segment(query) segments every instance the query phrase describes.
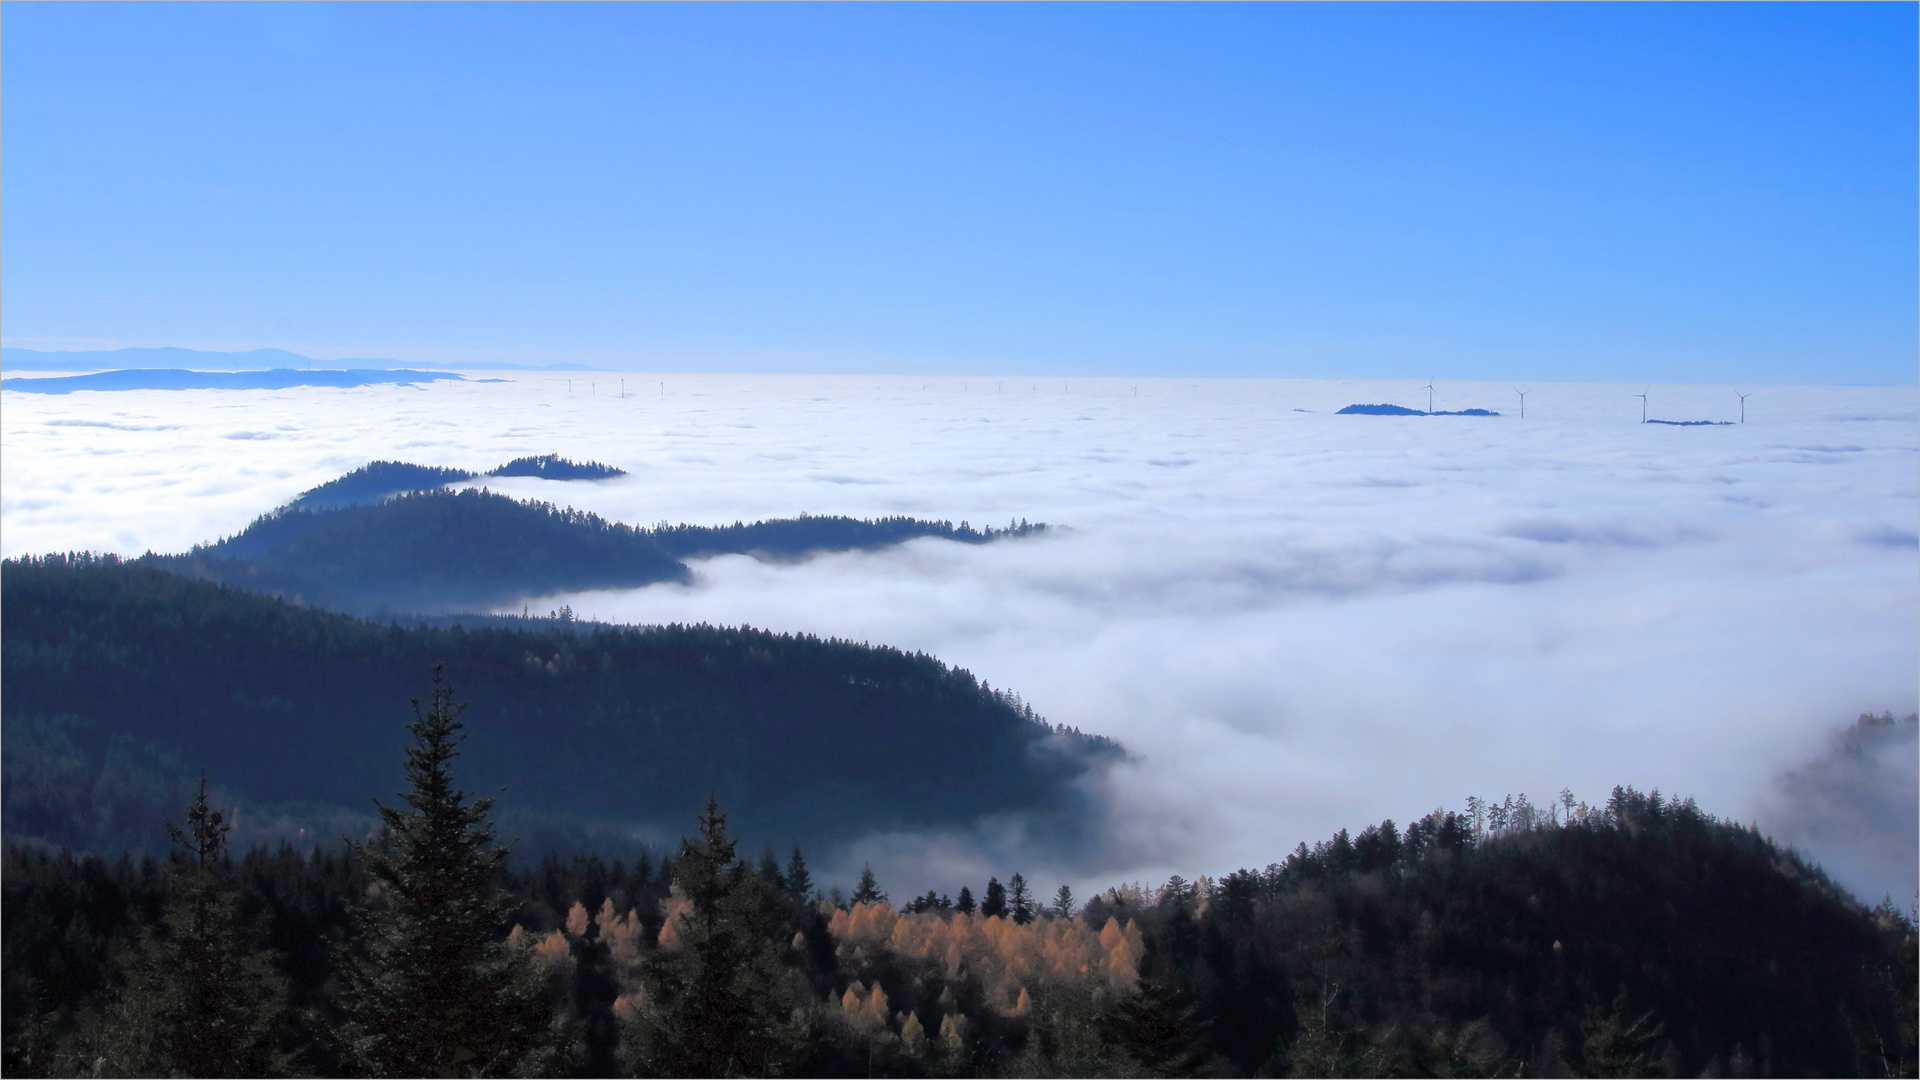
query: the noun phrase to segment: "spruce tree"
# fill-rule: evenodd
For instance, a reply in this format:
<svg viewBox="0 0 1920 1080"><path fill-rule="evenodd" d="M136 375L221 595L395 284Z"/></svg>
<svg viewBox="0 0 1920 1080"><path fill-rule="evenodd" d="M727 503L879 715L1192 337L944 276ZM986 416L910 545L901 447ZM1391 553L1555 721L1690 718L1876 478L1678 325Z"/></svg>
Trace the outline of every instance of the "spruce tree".
<svg viewBox="0 0 1920 1080"><path fill-rule="evenodd" d="M792 977L783 958L785 927L770 917L760 878L735 856L736 841L729 836L717 800L710 798L696 836L683 841L675 866L674 889L690 907L674 920L672 940L649 959L644 990L629 1017L626 1063L636 1075L707 1077L775 1074L782 1071L792 1055Z"/></svg>
<svg viewBox="0 0 1920 1080"><path fill-rule="evenodd" d="M888 897L878 887L877 880L869 863L864 866L856 888L851 898L853 903L863 903L871 905L884 901Z"/></svg>
<svg viewBox="0 0 1920 1080"><path fill-rule="evenodd" d="M527 953L507 942L514 907L499 885L509 851L497 845L490 814L494 798L473 798L455 787L450 766L464 737L460 706L436 667L430 704L414 701L413 744L406 748L404 809L375 803L385 829L378 844L354 847L376 884L377 896L357 917L362 952L343 955L343 1005L350 1019L339 1038L348 1065L367 1075L432 1076L497 1076L534 1067L550 1043L549 1013L542 981Z"/></svg>
<svg viewBox="0 0 1920 1080"><path fill-rule="evenodd" d="M1017 924L1026 924L1032 921L1036 912L1036 905L1022 874L1016 872L1009 880L1007 887L1007 904L1012 920Z"/></svg>
<svg viewBox="0 0 1920 1080"><path fill-rule="evenodd" d="M972 915L976 909L975 901L968 887L963 886L955 903L955 910L964 915Z"/></svg>
<svg viewBox="0 0 1920 1080"><path fill-rule="evenodd" d="M1007 912L1007 898L1006 887L995 878L990 878L979 910L983 917L1005 916Z"/></svg>
<svg viewBox="0 0 1920 1080"><path fill-rule="evenodd" d="M1073 894L1069 886L1063 884L1058 891L1051 907L1053 917L1064 919L1071 918L1074 913L1075 906Z"/></svg>
<svg viewBox="0 0 1920 1080"><path fill-rule="evenodd" d="M800 849L797 845L793 850L784 877L785 888L790 896L797 902L804 903L810 898L813 890L812 880Z"/></svg>
<svg viewBox="0 0 1920 1080"><path fill-rule="evenodd" d="M180 849L166 871L171 895L164 917L165 936L142 935L126 959L127 985L117 1001L105 1011L83 1017L64 1068L96 1075L182 1075L196 1077L259 1076L286 1068L274 1051L276 1029L286 1012L287 985L240 919L226 846L231 824L207 803L207 781L203 776L186 812L187 830L168 824L168 832Z"/></svg>

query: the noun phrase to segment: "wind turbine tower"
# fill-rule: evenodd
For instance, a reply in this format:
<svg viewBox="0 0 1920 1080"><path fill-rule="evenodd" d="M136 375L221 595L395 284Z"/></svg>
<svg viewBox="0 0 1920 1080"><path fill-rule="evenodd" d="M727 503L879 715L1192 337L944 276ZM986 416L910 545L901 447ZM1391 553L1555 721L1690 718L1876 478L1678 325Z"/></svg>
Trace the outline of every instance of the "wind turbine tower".
<svg viewBox="0 0 1920 1080"><path fill-rule="evenodd" d="M1520 415L1524 420L1525 414L1525 397L1531 390L1518 390L1516 387L1516 392L1520 400Z"/></svg>
<svg viewBox="0 0 1920 1080"><path fill-rule="evenodd" d="M1640 398L1643 403L1643 412L1642 423L1647 423L1647 402L1648 396L1646 391L1639 395L1630 395Z"/></svg>
<svg viewBox="0 0 1920 1080"><path fill-rule="evenodd" d="M1429 408L1427 411L1430 416L1433 412L1434 400L1434 388L1431 381L1423 388L1429 390Z"/></svg>
<svg viewBox="0 0 1920 1080"><path fill-rule="evenodd" d="M1751 396L1751 392L1745 393L1736 392L1736 396L1740 399L1740 423L1744 424L1745 420L1744 415L1744 408L1746 399Z"/></svg>

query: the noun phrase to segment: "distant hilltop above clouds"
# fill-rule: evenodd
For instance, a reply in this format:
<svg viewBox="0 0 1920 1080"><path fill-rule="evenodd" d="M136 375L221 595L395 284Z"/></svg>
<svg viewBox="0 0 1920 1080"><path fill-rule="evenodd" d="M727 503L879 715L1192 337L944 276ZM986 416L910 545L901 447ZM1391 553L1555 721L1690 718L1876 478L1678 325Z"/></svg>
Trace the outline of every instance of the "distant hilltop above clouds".
<svg viewBox="0 0 1920 1080"><path fill-rule="evenodd" d="M349 358L321 361L287 350L267 348L230 352L221 352L172 347L79 351L45 351L14 347L0 348L0 368L12 371L90 372L125 369L181 369L225 371L377 369L404 367L399 360L377 358ZM585 371L600 370L579 364L530 364L463 362L444 366L465 370L552 370Z"/></svg>

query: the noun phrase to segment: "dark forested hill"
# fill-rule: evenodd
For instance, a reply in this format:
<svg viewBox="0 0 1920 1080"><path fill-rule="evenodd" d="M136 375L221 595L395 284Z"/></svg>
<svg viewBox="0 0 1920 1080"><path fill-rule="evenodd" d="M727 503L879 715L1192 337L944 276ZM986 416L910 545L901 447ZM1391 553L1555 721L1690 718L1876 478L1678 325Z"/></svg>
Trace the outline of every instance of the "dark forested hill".
<svg viewBox="0 0 1920 1080"><path fill-rule="evenodd" d="M576 462L556 454L548 454L517 458L491 471L486 475L502 477L536 477L552 480L591 480L606 479L626 475L624 470L594 461Z"/></svg>
<svg viewBox="0 0 1920 1080"><path fill-rule="evenodd" d="M770 904L764 937L789 980L793 1047L780 1076L1915 1076L1917 944L1911 917L1889 905L1867 910L1788 850L1688 803L1618 788L1604 806L1505 815L1506 828L1482 829L1468 815L1436 813L1400 829L1391 822L1317 843L1261 870L1109 890L1088 900L990 913L953 898L965 884L991 899L1000 882L958 881L905 905L819 901L803 861L748 863L737 881ZM48 1048L70 1012L101 1008L118 980L115 944L154 924L167 896L163 866L7 850L4 865L6 1074L59 1076ZM643 852L633 862L551 859L502 880L558 978L553 1000L571 1038L548 1075L617 1075L620 1001L642 967L672 963L678 951L660 941L679 869ZM338 1013L337 942L353 940L352 912L369 896L367 869L350 851L252 851L225 874L242 911L269 930L268 952L289 975L296 1014L281 1034L317 1075L341 1075L323 1031Z"/></svg>
<svg viewBox="0 0 1920 1080"><path fill-rule="evenodd" d="M379 503L400 493L430 490L449 484L471 479L475 474L465 469L417 465L408 462L375 461L302 493L288 504L289 509L320 510L347 506Z"/></svg>
<svg viewBox="0 0 1920 1080"><path fill-rule="evenodd" d="M1313 1076L1769 1076L1914 1075L1915 969L1913 923L1891 904L1870 911L1808 863L1747 827L1714 818L1691 802L1617 788L1604 806L1497 813L1505 828L1480 828L1465 815L1436 813L1401 830L1392 821L1317 844L1262 870L1242 870L1186 891L1089 903L1089 918L1145 912L1146 975L1178 991L1215 1019L1213 1045L1242 1074Z"/></svg>
<svg viewBox="0 0 1920 1080"><path fill-rule="evenodd" d="M374 505L352 505L320 510L286 510L262 517L238 535L180 556L152 557L157 566L178 573L280 596L303 604L365 613L476 609L561 590L635 586L687 578L687 568L660 548L647 534L585 513L472 489L407 493Z"/></svg>
<svg viewBox="0 0 1920 1080"><path fill-rule="evenodd" d="M748 554L776 558L797 558L811 553L879 548L923 536L977 544L1001 538L1024 536L1046 531L1047 525L1019 521L999 530L991 527L976 530L967 522L930 521L901 516L872 519L857 519L841 516L812 516L804 514L800 517L711 527L658 524L648 532L662 549L677 557L690 558L722 554Z"/></svg>
<svg viewBox="0 0 1920 1080"><path fill-rule="evenodd" d="M5 640L0 646L0 704L4 704L6 833L89 849L158 843L158 817L178 807L180 778L203 769L220 785L286 819L279 824L243 813L243 829L264 837L329 826L392 792L399 730L437 663L471 706L467 774L476 790L508 789L502 807L517 828L613 831L626 842L635 827L680 820L713 790L738 810L742 822L772 840L819 843L874 828L961 825L984 814L1027 809L1069 825L1079 811L1072 781L1115 746L1103 740L1050 729L1014 699L924 655L744 628L532 625L528 628L380 625L111 559L8 561L0 571ZM447 495L417 502L424 513L471 505ZM607 548L638 539L595 525Z"/></svg>
<svg viewBox="0 0 1920 1080"><path fill-rule="evenodd" d="M382 460L370 463L300 494L286 506L290 509L319 510L348 506L377 504L404 493L429 491L481 475L464 469ZM578 462L553 454L517 458L485 474L500 477L535 477L552 480L598 480L627 475L623 470L596 462Z"/></svg>
<svg viewBox="0 0 1920 1080"><path fill-rule="evenodd" d="M148 555L147 562L172 572L285 598L300 604L368 614L482 610L557 591L640 586L690 577L680 559L733 553L792 559L815 552L878 548L922 536L974 543L1044 531L1046 526L1020 522L1002 530L899 517L872 520L814 516L712 527L660 524L650 529L609 522L596 515L479 490L413 490L368 503L367 491L392 485L441 483L441 471L378 462L393 468L368 468L303 495L302 501L260 518L240 534L177 556Z"/></svg>

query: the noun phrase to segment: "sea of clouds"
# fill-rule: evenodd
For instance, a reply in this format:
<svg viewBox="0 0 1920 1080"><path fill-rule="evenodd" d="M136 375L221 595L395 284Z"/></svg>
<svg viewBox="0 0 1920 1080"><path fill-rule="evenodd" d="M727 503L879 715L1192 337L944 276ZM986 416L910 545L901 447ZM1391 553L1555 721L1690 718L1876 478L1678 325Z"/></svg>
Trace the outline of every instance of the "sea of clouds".
<svg viewBox="0 0 1920 1080"><path fill-rule="evenodd" d="M972 547L933 540L782 565L729 556L694 563L694 583L534 599L609 621L743 623L923 650L1017 692L1050 720L1118 737L1134 759L1091 782L1107 811L1094 842L1067 850L1000 820L960 836L870 835L834 871L870 860L896 895L1022 871L1047 891L1260 866L1336 830L1463 805L1468 795L1603 798L1616 783L1694 796L1711 812L1752 821L1818 856L1862 896L1911 902L1916 880L1914 745L1904 734L1882 770L1828 768L1837 732L1862 711L1911 713L1920 694L1920 422L1913 388L1758 387L1743 426L1642 426L1638 385L1536 385L1523 420L1507 385L1441 384L1436 408L1500 408L1499 418L1333 416L1350 402L1427 405L1413 384L1382 382L538 374L429 387L6 395L0 427L0 545L7 556L60 550L175 551L240 530L259 513L373 458L485 469L522 454L554 452L616 464L632 475L596 484L499 479L489 486L633 522L719 523L798 514L909 515L1000 525L1020 517L1064 527L1037 538ZM1734 388L1652 386L1651 417L1736 421Z"/></svg>

